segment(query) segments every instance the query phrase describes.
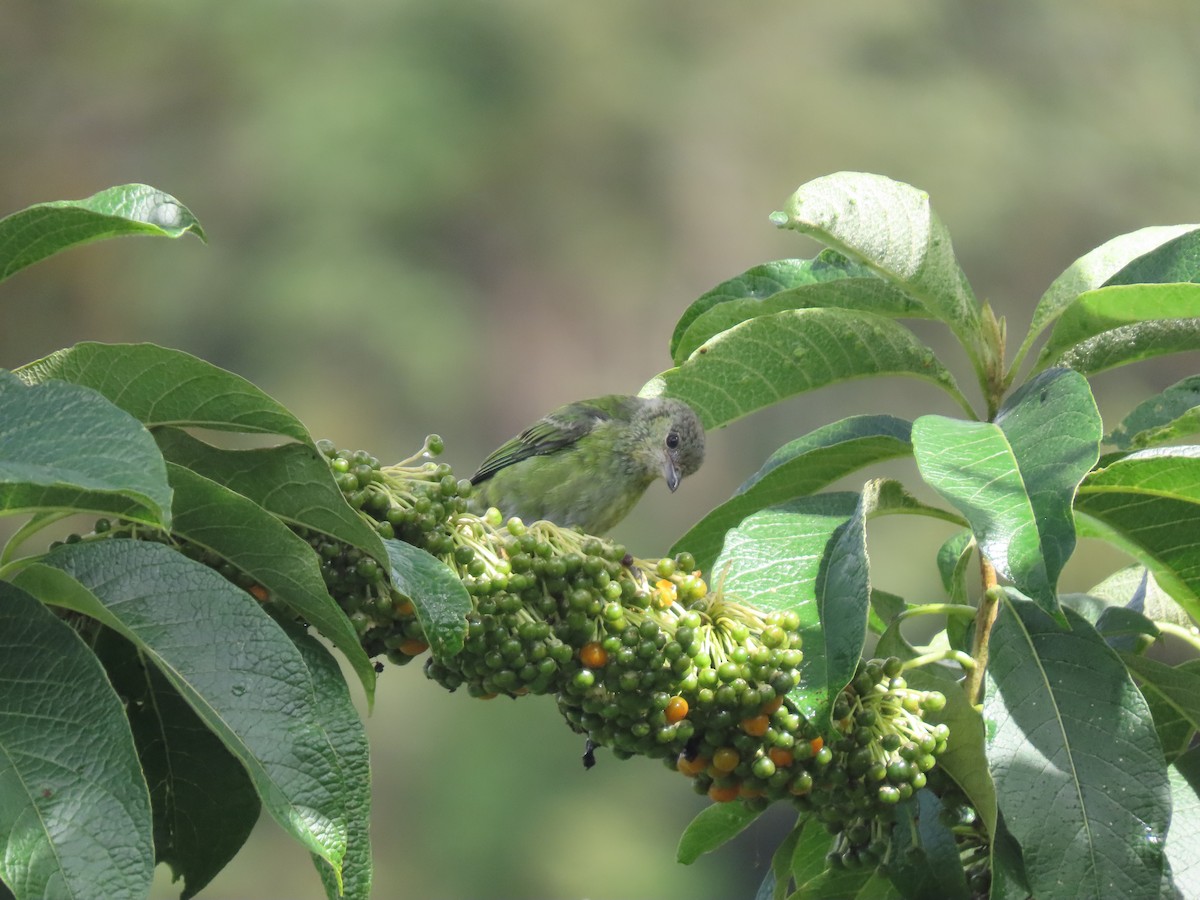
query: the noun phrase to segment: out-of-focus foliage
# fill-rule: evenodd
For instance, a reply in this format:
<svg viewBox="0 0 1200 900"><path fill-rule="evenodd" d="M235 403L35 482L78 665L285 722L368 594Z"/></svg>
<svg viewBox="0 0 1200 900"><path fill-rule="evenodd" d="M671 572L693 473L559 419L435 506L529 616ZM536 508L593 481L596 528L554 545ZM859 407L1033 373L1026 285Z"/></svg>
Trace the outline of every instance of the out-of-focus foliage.
<svg viewBox="0 0 1200 900"><path fill-rule="evenodd" d="M6 282L0 365L11 367L82 340L150 340L188 350L251 379L296 411L316 433L399 460L436 429L461 470L528 421L568 399L634 389L668 364L667 340L683 307L722 278L771 256L805 255L795 235L775 234L763 215L800 182L841 168L883 173L928 189L958 243L957 251L978 293L1027 318L1041 289L1069 260L1111 236L1151 222L1196 222L1200 8L1180 0L1136 10L1115 0L1073 5L1034 0L984 7L943 0L910 3L764 4L476 2L369 0L356 4L14 1L0 13L0 212L136 180L181 197L205 224L211 244L128 242L82 249ZM734 884L757 884L776 836L682 869L671 863L676 835L695 810L652 764L611 760L586 773L549 705L502 709L442 692L410 670L383 675L371 728L379 896L732 896ZM820 407L905 415L911 381L879 386L868 409L842 402L861 391L833 389L788 406L789 423L766 420L713 435L707 467L675 496L653 490L616 535L650 557L731 492L785 438L827 419ZM322 896L305 856L269 827L210 889L213 896ZM1189 357L1103 377L1169 384L1196 370ZM898 577L932 585L936 573L899 571ZM457 853L462 842L475 848L468 866Z"/></svg>

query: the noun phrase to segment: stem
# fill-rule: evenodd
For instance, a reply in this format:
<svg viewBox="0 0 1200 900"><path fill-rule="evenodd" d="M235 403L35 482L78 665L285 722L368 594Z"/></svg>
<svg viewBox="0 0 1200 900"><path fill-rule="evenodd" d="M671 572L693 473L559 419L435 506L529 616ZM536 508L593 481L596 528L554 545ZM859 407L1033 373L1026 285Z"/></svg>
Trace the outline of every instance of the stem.
<svg viewBox="0 0 1200 900"><path fill-rule="evenodd" d="M995 570L989 561L981 553L980 560L981 578L984 590L976 615L972 652L976 667L968 672L964 687L969 703L977 706L987 663L990 632L998 613L999 605L998 583Z"/></svg>
<svg viewBox="0 0 1200 900"><path fill-rule="evenodd" d="M1161 621L1157 621L1153 624L1164 634L1168 634L1181 640L1187 643L1195 649L1200 650L1200 632L1195 628L1188 628L1169 622Z"/></svg>

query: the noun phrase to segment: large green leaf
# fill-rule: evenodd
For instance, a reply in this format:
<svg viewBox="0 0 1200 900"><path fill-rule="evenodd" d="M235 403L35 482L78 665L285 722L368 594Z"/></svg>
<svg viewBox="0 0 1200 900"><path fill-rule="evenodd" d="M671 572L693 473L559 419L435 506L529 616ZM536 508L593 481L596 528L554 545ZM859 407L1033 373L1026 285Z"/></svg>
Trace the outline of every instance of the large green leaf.
<svg viewBox="0 0 1200 900"><path fill-rule="evenodd" d="M1170 666L1152 659L1126 652L1121 657L1140 683L1145 696L1155 714L1155 723L1160 735L1174 736L1185 735L1188 741L1200 726L1200 660L1193 660L1178 666ZM1170 749L1172 759L1177 758L1186 747L1178 744Z"/></svg>
<svg viewBox="0 0 1200 900"><path fill-rule="evenodd" d="M1188 702L1180 703L1178 698L1171 698L1152 684L1144 682L1141 687L1148 704L1168 762L1172 762L1189 750L1196 735L1198 726L1194 723L1195 711ZM1200 659L1191 659L1173 667L1173 671L1200 680Z"/></svg>
<svg viewBox="0 0 1200 900"><path fill-rule="evenodd" d="M783 311L750 319L713 337L680 366L660 374L641 389L644 396L665 394L685 400L694 408L707 429L721 427L754 411L800 393L852 379L884 375L900 375L922 378L944 389L971 415L971 411L948 370L939 362L933 351L895 320L860 311L828 308Z"/></svg>
<svg viewBox="0 0 1200 900"><path fill-rule="evenodd" d="M1170 386L1159 394L1144 401L1132 410L1105 440L1124 450L1136 450L1172 442L1182 437L1200 433L1200 376L1190 376Z"/></svg>
<svg viewBox="0 0 1200 900"><path fill-rule="evenodd" d="M1171 824L1166 843L1166 854L1172 870L1174 886L1182 898L1200 897L1200 748L1193 748L1178 759L1169 771L1173 804Z"/></svg>
<svg viewBox="0 0 1200 900"><path fill-rule="evenodd" d="M1200 619L1200 550L1193 537L1200 525L1200 447L1166 447L1137 452L1090 473L1081 485L1074 505L1081 533L1112 542L1134 556L1152 571L1158 584L1194 618Z"/></svg>
<svg viewBox="0 0 1200 900"><path fill-rule="evenodd" d="M261 806L253 784L241 763L221 742L155 667L146 665L133 645L110 629L104 629L93 645L114 687L123 698L143 772L150 788L154 817L154 846L156 862L169 864L175 879L184 878L183 900L201 891L241 848L259 818Z"/></svg>
<svg viewBox="0 0 1200 900"><path fill-rule="evenodd" d="M677 861L688 866L702 855L720 847L738 834L760 815L761 811L752 811L740 802L714 804L701 811L689 824L681 836L677 850Z"/></svg>
<svg viewBox="0 0 1200 900"><path fill-rule="evenodd" d="M1056 610L1055 583L1076 542L1071 503L1078 483L1098 459L1101 422L1088 385L1077 373L1059 369L1042 373L1013 394L1000 410L994 423L965 422L936 416L924 416L913 425L913 443L918 465L926 481L965 515L971 526L982 553L1002 575L1048 610Z"/></svg>
<svg viewBox="0 0 1200 900"><path fill-rule="evenodd" d="M1037 337L1070 306L1080 294L1099 288L1118 276L1121 271L1132 266L1136 260L1200 229L1197 225L1180 225L1176 226L1153 226L1113 238L1078 259L1054 280L1037 304L1028 334L1017 354L1013 369L1017 369ZM1175 279L1147 278L1146 280L1158 281Z"/></svg>
<svg viewBox="0 0 1200 900"><path fill-rule="evenodd" d="M205 241L203 229L190 211L172 196L146 185L130 184L113 187L82 200L49 202L28 207L0 220L0 281L28 266L69 247L105 238L127 235L154 235L174 238L190 232Z"/></svg>
<svg viewBox="0 0 1200 900"><path fill-rule="evenodd" d="M982 358L980 309L954 253L949 233L932 209L926 192L879 175L855 172L841 172L807 182L792 195L783 211L772 214L774 224L806 234L869 266L872 270L919 301L931 314L946 323L977 362Z"/></svg>
<svg viewBox="0 0 1200 900"><path fill-rule="evenodd" d="M940 900L970 900L971 894L968 888L962 862L952 832L940 821L940 801L930 790L922 789L917 792L912 801L901 805L897 812L897 821L893 827L892 855L895 861L889 872L892 881L906 900L923 900L936 897Z"/></svg>
<svg viewBox="0 0 1200 900"><path fill-rule="evenodd" d="M707 572L719 552L726 532L752 512L816 492L845 475L871 463L911 454L911 424L895 417L882 415L851 417L825 426L787 444L775 452L752 477L739 487L732 498L714 509L679 539L671 551L672 555L686 549L694 555L699 566Z"/></svg>
<svg viewBox="0 0 1200 900"><path fill-rule="evenodd" d="M154 869L151 804L122 704L97 660L71 628L23 590L0 581L0 879L18 900L48 897L99 897L138 900L148 894Z"/></svg>
<svg viewBox="0 0 1200 900"><path fill-rule="evenodd" d="M411 599L433 654L442 659L461 652L466 632L466 616L472 608L471 598L459 577L445 564L424 550L397 540L385 540L390 562L390 576L394 587Z"/></svg>
<svg viewBox="0 0 1200 900"><path fill-rule="evenodd" d="M747 273L703 295L685 312L678 325L671 346L672 360L679 365L709 339L746 319L783 310L816 307L833 307L864 310L886 316L924 318L930 315L920 303L864 266L827 249L812 261L791 260L768 264L774 277L769 281L762 276L747 279ZM763 292L771 281L781 285L773 292ZM737 294L739 287L753 290L748 294Z"/></svg>
<svg viewBox="0 0 1200 900"><path fill-rule="evenodd" d="M1128 263L1106 281L1105 285L1151 283L1172 283L1200 281L1200 226L1194 224L1175 227L1183 229L1181 233Z"/></svg>
<svg viewBox="0 0 1200 900"><path fill-rule="evenodd" d="M1091 372L1155 355L1189 348L1179 342L1194 331L1178 320L1193 319L1200 315L1200 284L1178 284L1138 284L1109 286L1082 294L1063 311L1039 357L1038 366L1042 368L1059 362ZM1169 334L1174 329L1181 333L1174 344L1159 348L1148 346L1146 336ZM1119 345L1118 338L1132 345L1124 349Z"/></svg>
<svg viewBox="0 0 1200 900"><path fill-rule="evenodd" d="M1022 848L1026 876L1034 896L1094 898L1156 896L1163 869L1162 845L1171 813L1164 758L1146 704L1121 661L1087 622L1067 608L1065 630L1034 604L1016 595L1004 598L991 638L984 714L988 721L989 757L1001 812L1007 825Z"/></svg>
<svg viewBox="0 0 1200 900"><path fill-rule="evenodd" d="M276 518L253 501L186 468L172 463L168 465L171 483L176 492L178 510L172 532L213 553L243 572L268 591L270 599L284 605L302 620L315 627L344 654L361 681L370 704L374 698L375 672L348 618L325 588L319 560L311 546Z"/></svg>
<svg viewBox="0 0 1200 900"><path fill-rule="evenodd" d="M150 434L138 421L91 389L58 382L29 386L10 373L0 370L0 511L22 511L42 508L93 511L125 510L131 518L154 524L170 522L171 496L162 457Z"/></svg>
<svg viewBox="0 0 1200 900"><path fill-rule="evenodd" d="M17 583L45 601L84 613L123 635L156 667L247 770L267 811L308 850L327 860L339 873L347 845L349 788L316 708L317 697L309 670L291 640L248 594L215 572L161 544L131 540L108 540L64 545L18 574Z"/></svg>
<svg viewBox="0 0 1200 900"><path fill-rule="evenodd" d="M373 874L370 834L371 777L368 742L363 723L353 707L338 663L320 642L294 625L287 627L312 676L316 700L314 709L340 767L347 810L347 847L340 874L318 855L313 858L330 900L369 900Z"/></svg>
<svg viewBox="0 0 1200 900"><path fill-rule="evenodd" d="M165 426L206 428L226 431L285 435L303 443L314 443L305 426L284 407L246 379L184 352L147 343L135 344L82 343L21 367L16 373L30 383L56 379L95 389L150 428Z"/></svg>
<svg viewBox="0 0 1200 900"><path fill-rule="evenodd" d="M290 444L275 447L240 451L219 449L176 429L163 428L156 432L155 437L166 458L248 498L288 524L345 542L386 565L388 558L378 534L345 501L324 458L308 445Z"/></svg>
<svg viewBox="0 0 1200 900"><path fill-rule="evenodd" d="M1147 320L1146 321L1109 330L1067 349L1058 359L1058 363L1076 370L1085 375L1092 375L1105 370L1169 354L1190 352L1200 348L1200 318Z"/></svg>

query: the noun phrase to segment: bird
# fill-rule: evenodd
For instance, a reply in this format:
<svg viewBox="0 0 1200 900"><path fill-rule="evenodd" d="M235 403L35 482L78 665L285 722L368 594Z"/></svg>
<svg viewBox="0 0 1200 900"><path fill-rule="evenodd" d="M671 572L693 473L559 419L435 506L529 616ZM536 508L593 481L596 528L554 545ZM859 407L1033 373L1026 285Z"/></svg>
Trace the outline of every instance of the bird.
<svg viewBox="0 0 1200 900"><path fill-rule="evenodd" d="M656 478L663 478L672 493L703 464L706 434L698 416L685 401L664 397L646 398L624 395L609 395L570 403L554 410L492 452L470 479L474 488L468 505L479 515L494 506L507 518L518 517L526 521L545 519L564 527L577 527L590 534L603 535L625 517Z"/></svg>

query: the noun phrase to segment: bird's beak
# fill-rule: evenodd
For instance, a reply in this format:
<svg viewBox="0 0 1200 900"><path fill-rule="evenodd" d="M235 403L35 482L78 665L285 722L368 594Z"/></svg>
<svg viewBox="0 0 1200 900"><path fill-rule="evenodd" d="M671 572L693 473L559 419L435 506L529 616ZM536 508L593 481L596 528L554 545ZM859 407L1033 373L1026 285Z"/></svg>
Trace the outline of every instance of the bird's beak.
<svg viewBox="0 0 1200 900"><path fill-rule="evenodd" d="M664 457L663 476L670 491L675 492L679 485L681 480L678 468L672 459L668 456Z"/></svg>

